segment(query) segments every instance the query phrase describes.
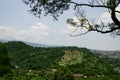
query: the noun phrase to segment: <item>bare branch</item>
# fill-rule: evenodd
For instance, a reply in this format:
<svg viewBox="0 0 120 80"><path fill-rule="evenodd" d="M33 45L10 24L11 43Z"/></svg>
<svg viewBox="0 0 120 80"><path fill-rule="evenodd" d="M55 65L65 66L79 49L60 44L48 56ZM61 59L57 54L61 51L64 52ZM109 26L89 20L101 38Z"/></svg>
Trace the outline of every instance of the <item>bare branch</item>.
<svg viewBox="0 0 120 80"><path fill-rule="evenodd" d="M120 13L120 11L116 11L114 12Z"/></svg>
<svg viewBox="0 0 120 80"><path fill-rule="evenodd" d="M86 3L81 4L83 3L79 4L75 2L71 2L73 1L69 2L70 3L75 4L75 7L80 6L84 6L93 7L106 8L108 9L110 7L103 5L97 5L93 4L95 5L91 4L84 4Z"/></svg>
<svg viewBox="0 0 120 80"><path fill-rule="evenodd" d="M92 30L95 31L105 34L103 33L109 33L114 31L120 29L119 27L114 27L116 28L111 28L111 29L106 31L102 31L97 29Z"/></svg>
<svg viewBox="0 0 120 80"><path fill-rule="evenodd" d="M91 31L85 31L87 32L75 35L71 35L69 36L74 37L84 35L88 33L89 32Z"/></svg>
<svg viewBox="0 0 120 80"><path fill-rule="evenodd" d="M85 28L87 31L88 29L88 31L81 34L74 35L77 36L83 35L91 31L95 31L105 34L103 33L108 33L113 32L119 29L120 29L120 22L117 18L115 13L118 12L116 13L120 13L120 11L116 11L115 8L116 10L116 6L115 1L111 2L108 4L107 4L105 0L103 1L104 0L100 0L100 2L96 0L91 1L93 2L89 2L89 4L85 3L87 4L81 3L81 4L73 2L69 2L75 4L76 7L83 6L94 7L98 7L103 8L101 7L106 8L109 10L109 11L111 15L111 17L113 21L115 24L116 25L109 24L111 25L107 24L109 25L105 25L101 20L101 25L98 25L98 27L94 25L91 25L89 21L83 14L84 13L80 13L83 12L78 9L76 10L78 10L77 13L76 17L77 17L80 22L79 28L80 27ZM119 31L117 32L116 33L116 34L120 33L120 31ZM79 18L80 16L80 20ZM75 31L77 31L76 29Z"/></svg>
<svg viewBox="0 0 120 80"><path fill-rule="evenodd" d="M120 28L120 22L117 18L115 13L115 9L114 7L111 11L111 17L114 23Z"/></svg>
<svg viewBox="0 0 120 80"><path fill-rule="evenodd" d="M104 0L100 0L103 6L104 4L105 6L105 0L103 1Z"/></svg>
<svg viewBox="0 0 120 80"><path fill-rule="evenodd" d="M101 5L98 0L95 0L95 2L99 5ZM100 1L101 1L102 0L100 0ZM94 4L93 3L93 5L94 5Z"/></svg>
<svg viewBox="0 0 120 80"><path fill-rule="evenodd" d="M75 30L74 29L73 33L77 31L79 26L77 26Z"/></svg>

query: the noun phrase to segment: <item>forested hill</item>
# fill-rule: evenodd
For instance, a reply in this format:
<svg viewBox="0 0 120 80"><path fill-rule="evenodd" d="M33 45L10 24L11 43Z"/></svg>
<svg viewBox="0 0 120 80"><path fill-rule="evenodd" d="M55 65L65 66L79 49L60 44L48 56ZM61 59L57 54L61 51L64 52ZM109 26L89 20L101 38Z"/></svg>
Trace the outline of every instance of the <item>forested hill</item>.
<svg viewBox="0 0 120 80"><path fill-rule="evenodd" d="M17 41L13 41L5 43L7 47L8 51L8 52L11 56L12 62L11 60L12 65L18 68L26 71L33 70L41 71L48 70L56 69L61 66L65 66L68 67L73 74L83 74L88 76L105 75L111 75L118 74L118 72L114 70L115 66L109 61L105 59L100 58L96 56L87 49L86 48L70 47L48 47L50 48L33 47L25 44L25 43Z"/></svg>
<svg viewBox="0 0 120 80"><path fill-rule="evenodd" d="M10 78L10 80L49 80L47 79L54 80L74 80L72 77L76 78L75 80L104 80L109 80L109 78L112 80L119 80L120 78L119 76L120 72L120 64L118 59L116 60L112 59L112 60L105 58L97 56L94 54L89 50L85 48L71 47L33 47L28 45L23 42L17 41L12 41L5 43L6 46L9 54L11 58L12 70L13 73L9 75L9 73L6 77L6 75L1 78L0 79L1 80L8 80L6 79ZM114 79L115 78L117 79Z"/></svg>
<svg viewBox="0 0 120 80"><path fill-rule="evenodd" d="M13 60L13 63L19 66L20 66L30 69L39 69L48 68L48 66L51 67L55 67L60 65L61 64L68 65L69 63L72 64L80 64L82 60L85 55L82 54L84 53L88 54L94 57L93 54L90 53L88 49L84 48L70 47L54 47L49 48L35 47L30 46L25 44L25 43L18 41L12 41L7 43L6 43L8 50L8 51L11 55Z"/></svg>

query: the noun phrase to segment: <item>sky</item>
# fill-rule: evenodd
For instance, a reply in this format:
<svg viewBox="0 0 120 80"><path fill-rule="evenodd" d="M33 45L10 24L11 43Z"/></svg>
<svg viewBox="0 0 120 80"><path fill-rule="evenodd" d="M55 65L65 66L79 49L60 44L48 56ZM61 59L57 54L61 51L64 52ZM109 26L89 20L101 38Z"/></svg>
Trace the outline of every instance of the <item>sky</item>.
<svg viewBox="0 0 120 80"><path fill-rule="evenodd" d="M72 37L69 35L73 34L74 28L73 28L65 22L68 18L72 18L75 17L74 13L76 12L72 10L73 9L72 6L70 10L64 12L58 19L58 21L56 21L50 16L45 16L47 17L41 16L41 18L38 18L29 13L28 11L30 8L21 1L23 0L1 0L0 5L0 39L9 40L11 40L24 41L37 43L50 45L65 46L72 46L85 47L90 49L105 50L120 50L120 38L119 36L114 38L108 34L102 34L95 32L91 32L87 34L82 36ZM94 9L86 7L84 8L86 11L86 15L89 19L93 19L98 21L98 23L101 19L105 21L103 22L107 22L111 21L110 16L106 11L108 11L100 8ZM87 1L89 0L84 0ZM119 7L118 9L120 9Z"/></svg>

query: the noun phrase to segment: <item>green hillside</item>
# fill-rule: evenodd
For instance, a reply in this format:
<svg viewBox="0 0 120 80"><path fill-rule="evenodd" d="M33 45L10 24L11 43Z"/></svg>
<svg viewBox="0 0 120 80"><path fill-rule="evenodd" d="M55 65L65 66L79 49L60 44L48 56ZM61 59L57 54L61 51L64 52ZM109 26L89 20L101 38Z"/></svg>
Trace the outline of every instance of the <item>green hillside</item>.
<svg viewBox="0 0 120 80"><path fill-rule="evenodd" d="M80 80L101 80L101 78L106 78L109 80L109 78L111 78L111 80L115 80L110 77L111 76L115 76L116 80L120 78L119 76L118 78L119 73L118 72L114 70L114 65L111 65L110 61L106 60L107 59L100 58L96 56L87 49L86 48L70 47L61 47L41 48L29 46L22 42L16 41L12 41L4 44L6 44L8 51L8 52L11 56L11 63L13 67L13 73L6 76L9 77L13 80L49 80L47 79L52 80L57 79L53 76L57 74L57 76L60 75L61 69L63 69L62 76L60 77L65 76L65 74L68 78L68 74L72 74L75 79L79 80L79 78L77 77L81 77L80 78ZM1 80L3 80L3 78L6 80L6 78L4 77L0 79ZM76 74L80 76L76 77L77 76L75 76ZM69 79L63 78L64 79L68 80ZM60 68L60 67L64 67L65 68ZM61 80L63 79L59 79L57 80ZM64 72L64 75L63 74ZM11 76L13 77L10 77Z"/></svg>

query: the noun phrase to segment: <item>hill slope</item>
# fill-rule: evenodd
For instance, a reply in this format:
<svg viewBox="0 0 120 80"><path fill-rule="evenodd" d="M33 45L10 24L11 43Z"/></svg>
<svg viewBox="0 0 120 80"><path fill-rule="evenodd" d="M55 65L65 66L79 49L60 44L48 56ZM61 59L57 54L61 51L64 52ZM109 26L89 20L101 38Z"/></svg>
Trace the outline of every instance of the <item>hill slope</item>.
<svg viewBox="0 0 120 80"><path fill-rule="evenodd" d="M68 66L73 73L76 73L88 75L106 75L110 75L115 74L114 68L110 64L107 60L104 60L98 57L97 57L93 54L87 49L86 48L68 47L44 48L36 47L38 48L32 47L31 46L24 44L26 43L13 41L6 43L6 44L8 48L8 52L11 54L12 58L12 63L15 65L19 66L21 68L29 70L31 69L34 70L39 70L52 69L56 68L55 69L60 66Z"/></svg>

